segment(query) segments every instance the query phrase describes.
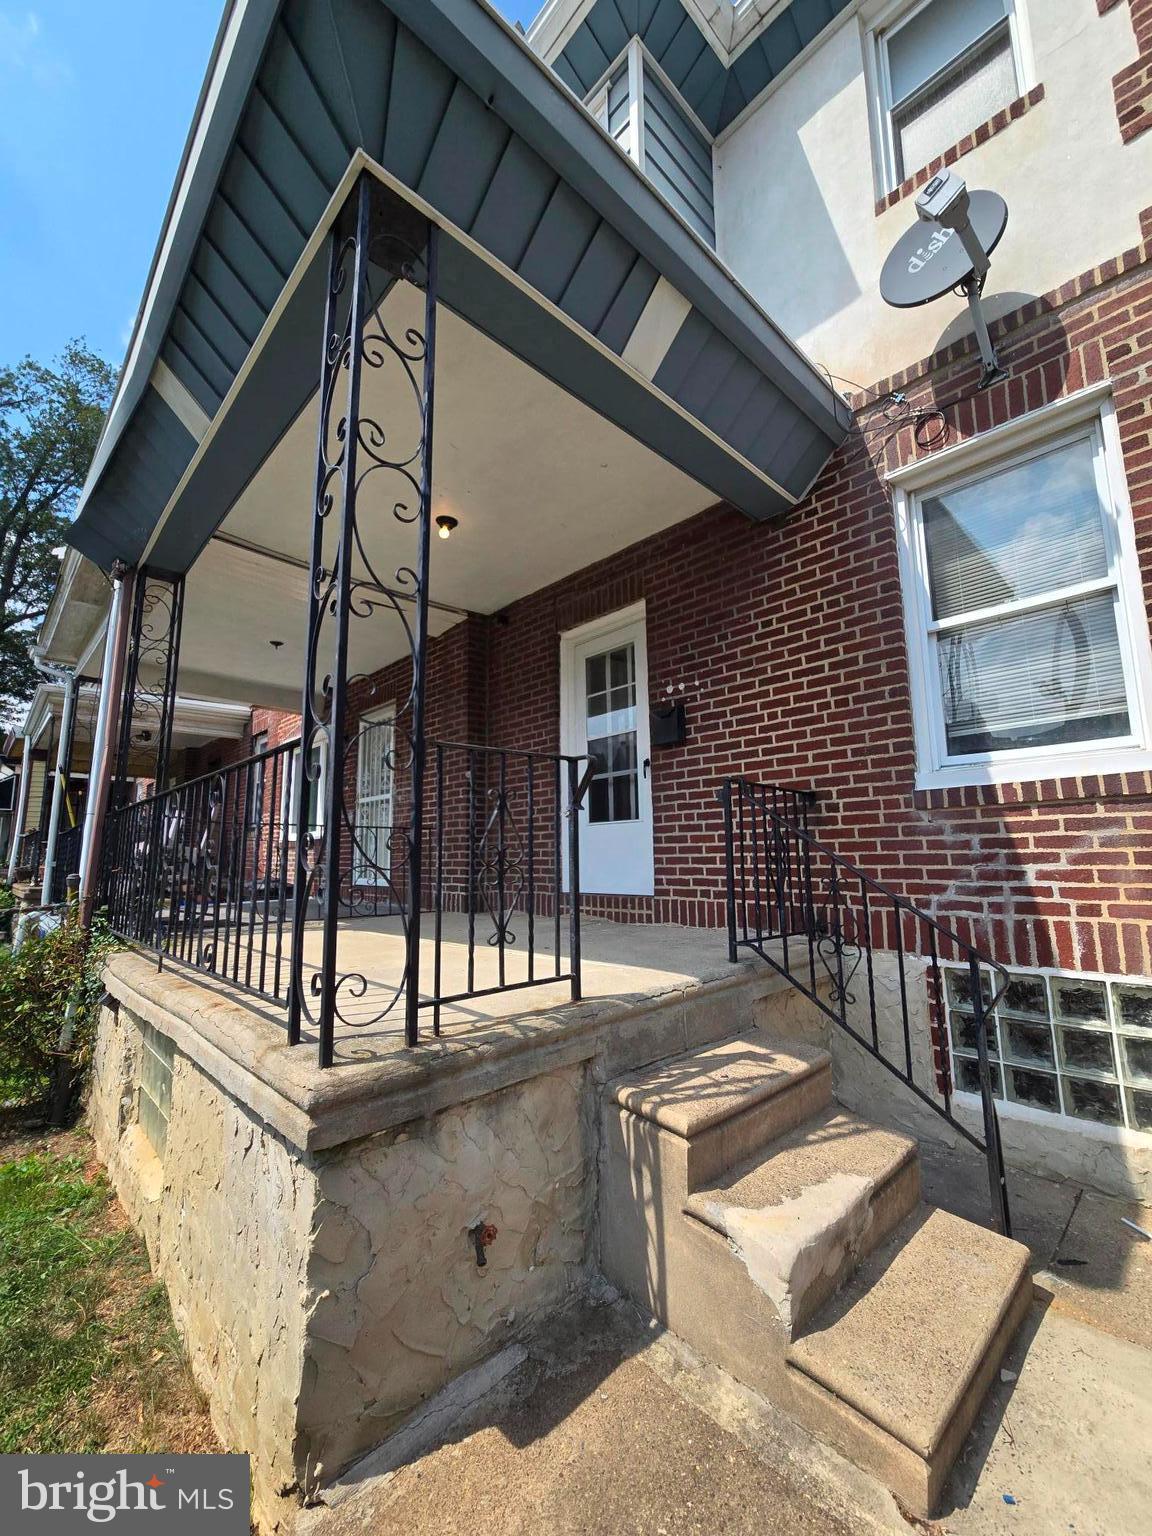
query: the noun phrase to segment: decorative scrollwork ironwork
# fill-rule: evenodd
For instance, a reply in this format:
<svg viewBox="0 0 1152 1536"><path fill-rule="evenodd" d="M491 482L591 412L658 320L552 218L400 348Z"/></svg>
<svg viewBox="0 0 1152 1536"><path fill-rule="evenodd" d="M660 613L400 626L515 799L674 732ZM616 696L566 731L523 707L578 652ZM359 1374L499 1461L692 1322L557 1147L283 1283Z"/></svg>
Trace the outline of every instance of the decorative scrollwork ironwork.
<svg viewBox="0 0 1152 1536"><path fill-rule="evenodd" d="M126 666L115 779L118 800L122 800L129 777L152 777L158 791L166 787L171 749L184 595L184 577L168 577L144 569L137 578Z"/></svg>
<svg viewBox="0 0 1152 1536"><path fill-rule="evenodd" d="M526 884L524 840L515 809L516 793L503 786L487 789L482 817L470 830L476 876L476 898L482 903L492 922L492 930L487 939L488 946L514 945L518 940L510 922L520 905Z"/></svg>
<svg viewBox="0 0 1152 1536"><path fill-rule="evenodd" d="M432 397L435 363L435 233L428 223L365 174L332 241L323 352L301 739L290 1039L298 1040L302 1018L319 1029L321 1064L331 1064L335 1020L359 1028L379 1024L407 995L409 1032L415 1031L415 971L419 929L419 871L428 552L431 483ZM396 708L391 765L405 769L412 784L412 827L405 839L389 835L386 847L363 835L345 795L345 783L360 737L346 734L350 652L358 627L385 614L397 620L412 662L409 689ZM399 983L384 988L381 1004L349 1012L346 1003L362 1003L371 988L363 974L339 971L337 919L355 908L356 874L363 884L384 892L401 922L406 960ZM398 564L391 583L382 578L364 528L379 534L381 506L395 524L414 530L416 551ZM398 285L424 289L425 329L392 323ZM320 966L304 985L304 923L314 905L322 914ZM387 424L366 409L365 384L371 377L373 397L386 397L391 415Z"/></svg>
<svg viewBox="0 0 1152 1536"><path fill-rule="evenodd" d="M863 918L847 902L837 871L834 866L825 883L825 896L816 923L815 951L831 981L831 1001L838 1006L853 1006L857 999L850 989L854 977L864 957L868 936L860 927Z"/></svg>

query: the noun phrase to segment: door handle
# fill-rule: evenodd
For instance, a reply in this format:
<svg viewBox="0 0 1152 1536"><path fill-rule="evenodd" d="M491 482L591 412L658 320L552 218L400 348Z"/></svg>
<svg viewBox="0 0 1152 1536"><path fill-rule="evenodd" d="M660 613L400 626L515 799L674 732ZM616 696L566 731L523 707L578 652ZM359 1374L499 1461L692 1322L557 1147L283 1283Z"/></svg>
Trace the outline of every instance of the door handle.
<svg viewBox="0 0 1152 1536"><path fill-rule="evenodd" d="M642 767L644 778L647 779L650 773L651 762L651 758L645 758Z"/></svg>

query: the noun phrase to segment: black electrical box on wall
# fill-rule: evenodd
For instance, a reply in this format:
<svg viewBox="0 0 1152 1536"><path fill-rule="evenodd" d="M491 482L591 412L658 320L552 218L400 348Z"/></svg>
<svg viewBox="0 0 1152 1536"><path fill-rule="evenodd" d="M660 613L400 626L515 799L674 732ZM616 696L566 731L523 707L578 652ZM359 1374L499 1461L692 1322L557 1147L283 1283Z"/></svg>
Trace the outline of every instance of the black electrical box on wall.
<svg viewBox="0 0 1152 1536"><path fill-rule="evenodd" d="M683 745L686 739L686 721L683 701L675 701L665 705L653 707L650 712L650 739L652 748L674 747Z"/></svg>

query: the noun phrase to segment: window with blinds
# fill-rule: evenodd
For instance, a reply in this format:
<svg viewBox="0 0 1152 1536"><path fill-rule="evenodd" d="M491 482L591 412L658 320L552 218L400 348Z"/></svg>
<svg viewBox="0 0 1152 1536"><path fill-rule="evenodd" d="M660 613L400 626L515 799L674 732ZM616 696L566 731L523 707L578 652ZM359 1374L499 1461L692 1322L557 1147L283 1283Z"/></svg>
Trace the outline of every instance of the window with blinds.
<svg viewBox="0 0 1152 1536"><path fill-rule="evenodd" d="M894 186L927 164L1022 93L1015 30L1014 0L925 0L877 35L881 107L887 133L886 157L889 184Z"/></svg>
<svg viewBox="0 0 1152 1536"><path fill-rule="evenodd" d="M1119 594L1105 528L1094 435L1086 435L977 481L924 499L921 511L937 674L949 757L1127 737L1130 733L1126 676L1116 617Z"/></svg>

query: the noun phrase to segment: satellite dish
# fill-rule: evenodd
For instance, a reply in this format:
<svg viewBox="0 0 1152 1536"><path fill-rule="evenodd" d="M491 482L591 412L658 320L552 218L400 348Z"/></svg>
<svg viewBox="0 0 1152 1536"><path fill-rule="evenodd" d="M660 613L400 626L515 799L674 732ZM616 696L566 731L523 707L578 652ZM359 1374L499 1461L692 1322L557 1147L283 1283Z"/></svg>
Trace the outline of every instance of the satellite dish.
<svg viewBox="0 0 1152 1536"><path fill-rule="evenodd" d="M880 279L881 295L889 305L899 308L917 307L933 301L960 286L973 272L973 262L958 231L933 221L919 221L901 236L885 262ZM970 194L970 224L984 253L989 256L999 243L1007 225L1008 209L1002 197L991 191L975 191Z"/></svg>
<svg viewBox="0 0 1152 1536"><path fill-rule="evenodd" d="M880 279L881 295L890 306L901 308L919 307L960 288L968 300L985 370L981 385L982 389L1005 376L998 363L982 309L981 296L990 265L989 258L1004 234L1009 213L1004 199L992 191L968 191L964 180L947 170L930 181L915 200L919 221L901 236L885 262Z"/></svg>

